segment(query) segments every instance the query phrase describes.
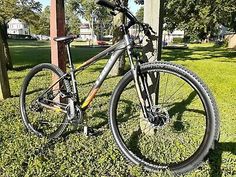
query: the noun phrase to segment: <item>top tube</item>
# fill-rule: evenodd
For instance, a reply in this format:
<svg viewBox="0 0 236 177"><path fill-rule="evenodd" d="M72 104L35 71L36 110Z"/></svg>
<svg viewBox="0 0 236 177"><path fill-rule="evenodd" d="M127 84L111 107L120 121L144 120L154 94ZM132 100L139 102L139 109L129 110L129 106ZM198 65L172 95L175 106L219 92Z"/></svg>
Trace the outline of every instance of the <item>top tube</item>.
<svg viewBox="0 0 236 177"><path fill-rule="evenodd" d="M126 40L122 40L117 43L113 45L105 50L101 52L95 56L89 59L76 68L75 72L77 72L85 69L103 57L117 50L121 50L126 48L127 47L125 41Z"/></svg>

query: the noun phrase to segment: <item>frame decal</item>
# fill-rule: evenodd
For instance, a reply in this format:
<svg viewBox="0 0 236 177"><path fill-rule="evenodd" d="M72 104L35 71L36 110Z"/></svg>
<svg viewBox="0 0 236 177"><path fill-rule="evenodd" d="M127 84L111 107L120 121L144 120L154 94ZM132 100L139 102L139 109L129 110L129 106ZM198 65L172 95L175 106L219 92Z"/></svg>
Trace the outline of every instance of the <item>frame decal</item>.
<svg viewBox="0 0 236 177"><path fill-rule="evenodd" d="M112 56L111 57L108 61L94 85L92 89L83 103L81 107L82 109L86 109L90 104L95 97L102 84L111 70L115 63L118 59L119 57L124 51L126 47L126 42L123 40L118 43L105 50L97 55L88 60L78 67L75 72L82 70L94 63L99 59L108 54L112 52L113 52Z"/></svg>

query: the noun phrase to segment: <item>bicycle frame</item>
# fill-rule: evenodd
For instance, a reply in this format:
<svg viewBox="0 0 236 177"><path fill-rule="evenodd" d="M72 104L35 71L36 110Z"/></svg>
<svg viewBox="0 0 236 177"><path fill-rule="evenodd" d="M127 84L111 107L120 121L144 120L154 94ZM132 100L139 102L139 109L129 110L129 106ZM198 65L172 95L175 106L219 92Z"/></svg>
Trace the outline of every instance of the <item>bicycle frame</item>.
<svg viewBox="0 0 236 177"><path fill-rule="evenodd" d="M123 52L124 52L127 47L125 40L121 40L121 41L112 46L93 57L82 64L76 69L73 69L73 66L72 67L71 70L70 74L72 78L72 79L73 91L74 93L78 93L77 92L76 80L74 79L76 73L85 69L96 62L103 57L113 52L113 53L108 61L106 65L102 71L100 75L96 81L93 87L86 98L81 105L81 108L84 110L88 107L94 98L95 98L96 94L100 88L106 78L111 70L115 63ZM68 53L69 57L69 60L71 60L70 49L68 45L67 48ZM79 101L78 94L76 94L76 95ZM71 63L73 65L72 61Z"/></svg>
<svg viewBox="0 0 236 177"><path fill-rule="evenodd" d="M96 95L96 94L104 81L112 68L119 57L125 50L127 47L125 40L120 41L114 45L103 51L90 59L89 59L82 64L77 68L75 69L73 64L71 55L70 44L67 44L66 47L68 55L69 65L70 70L69 72L65 74L55 82L43 93L38 97L40 97L46 93L56 85L62 80L69 76L71 77L72 84L73 88L73 95L76 100L79 101L79 99L77 87L77 82L75 77L76 73L82 71L88 67L96 62L103 57L113 52L113 53L107 63L88 95L81 105L81 107L84 111L88 107ZM72 107L75 105L71 105Z"/></svg>
<svg viewBox="0 0 236 177"><path fill-rule="evenodd" d="M51 89L63 79L65 79L69 76L72 83L72 89L73 87L72 95L72 99L73 101L70 100L69 104L68 104L70 108L70 117L74 118L75 114L75 104L81 105L80 109L81 108L84 112L87 109L95 97L98 91L111 70L114 65L122 53L127 49L127 51L129 58L132 73L134 77L135 84L139 99L141 104L144 117L147 117L147 113L145 107L147 101L149 106L150 104L151 106L151 98L148 97L146 101L144 101L142 96L140 82L141 82L141 85L145 86L145 90L147 87L147 83L146 85L141 77L141 81L140 80L138 74L138 67L134 65L132 51L133 47L134 47L129 35L125 33L124 38L124 39L93 57L89 59L82 64L77 68L75 70L72 60L70 47L70 43L66 43L67 54L68 52L69 66L70 70L69 72L65 74L60 78L41 95L43 95L49 91ZM86 99L81 103L79 101L78 89L77 88L76 73L82 71L99 60L99 59L111 53L113 53L112 54L106 65L90 91ZM60 108L56 108L57 111L66 111ZM52 107L52 109L56 109L54 108Z"/></svg>

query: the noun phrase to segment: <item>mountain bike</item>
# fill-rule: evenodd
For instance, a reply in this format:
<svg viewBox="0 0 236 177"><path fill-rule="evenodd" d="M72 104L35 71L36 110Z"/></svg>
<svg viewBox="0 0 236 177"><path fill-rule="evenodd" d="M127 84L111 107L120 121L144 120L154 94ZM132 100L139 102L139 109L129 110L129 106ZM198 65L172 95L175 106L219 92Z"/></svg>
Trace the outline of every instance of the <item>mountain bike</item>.
<svg viewBox="0 0 236 177"><path fill-rule="evenodd" d="M130 21L120 27L125 37L117 43L106 49L100 53L86 61L77 68L74 66L71 55L70 44L77 37L73 36L58 37L53 40L60 42L64 42L68 55L69 70L66 74L56 66L49 64L40 64L34 67L28 74L23 83L20 98L20 109L23 122L27 129L31 132L41 137L45 136L51 139L59 137L64 131L68 125L75 122L83 124L83 119L86 111L90 106L93 99L119 57L127 50L130 69L123 77L115 88L111 97L109 111L109 122L112 133L116 143L121 153L130 161L150 171L166 170L168 169L177 174L185 173L199 166L206 158L210 150L214 148L214 142L219 138L219 119L217 107L214 99L209 89L197 75L182 66L168 62L145 62L141 56L140 51L135 49L135 40L130 36L129 31L130 27L137 24L142 28L143 34L149 38L154 33L149 25L138 21L128 8L119 3L112 3L105 0L97 0L97 3L112 10L113 14L120 12L124 13ZM79 86L75 76L96 62L110 53L111 56L85 100L81 100L78 90Z"/></svg>

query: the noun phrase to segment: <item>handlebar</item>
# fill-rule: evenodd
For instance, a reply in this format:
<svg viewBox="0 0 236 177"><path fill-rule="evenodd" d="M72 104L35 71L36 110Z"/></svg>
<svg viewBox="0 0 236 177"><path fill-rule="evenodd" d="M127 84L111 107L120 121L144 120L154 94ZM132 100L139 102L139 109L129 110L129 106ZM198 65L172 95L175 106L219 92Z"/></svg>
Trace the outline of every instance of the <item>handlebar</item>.
<svg viewBox="0 0 236 177"><path fill-rule="evenodd" d="M115 9L117 5L113 3L106 0L96 0L96 2L95 0L96 4L109 8L113 10L115 10Z"/></svg>
<svg viewBox="0 0 236 177"><path fill-rule="evenodd" d="M98 0L94 1L97 2L95 3L104 7L106 7L112 10L112 11L116 11L114 10L121 12L125 14L130 21L132 21L133 25L134 24L138 23L138 21L134 15L125 7L121 5L113 3L107 0Z"/></svg>
<svg viewBox="0 0 236 177"><path fill-rule="evenodd" d="M152 34L150 33L156 34L151 27L147 24L139 22L135 16L130 12L128 8L118 4L111 2L107 0L95 0L96 4L106 7L112 10L112 11L116 11L114 10L121 12L125 14L130 21L129 22L127 26L126 25L126 29L128 29L132 26L136 24L139 24L143 28L145 35L149 36Z"/></svg>

